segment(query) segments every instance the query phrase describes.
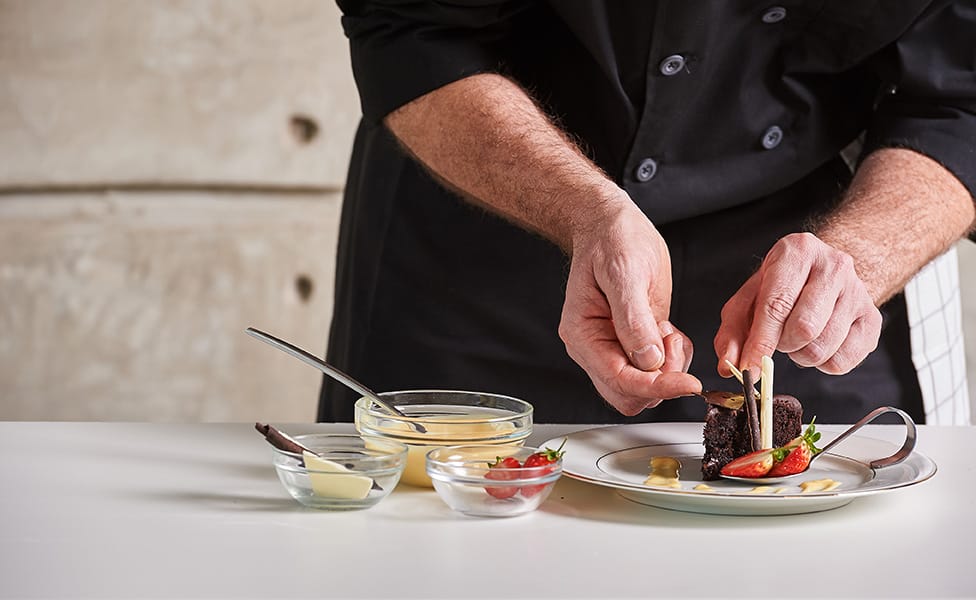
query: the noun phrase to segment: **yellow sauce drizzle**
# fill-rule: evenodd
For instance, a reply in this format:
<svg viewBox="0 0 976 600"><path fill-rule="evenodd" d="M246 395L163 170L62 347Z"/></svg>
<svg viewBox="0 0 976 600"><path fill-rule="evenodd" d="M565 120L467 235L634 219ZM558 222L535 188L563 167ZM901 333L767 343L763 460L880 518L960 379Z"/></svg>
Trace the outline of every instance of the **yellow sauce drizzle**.
<svg viewBox="0 0 976 600"><path fill-rule="evenodd" d="M831 491L838 488L842 483L828 478L827 479L809 480L799 484L802 489L802 493L816 492L821 491Z"/></svg>
<svg viewBox="0 0 976 600"><path fill-rule="evenodd" d="M678 460L671 457L660 456L651 458L650 465L651 471L644 484L649 486L666 487L677 489L681 489L681 485L678 479L678 475L680 464Z"/></svg>
<svg viewBox="0 0 976 600"><path fill-rule="evenodd" d="M758 486L754 488L745 493L754 494L763 494L771 492L773 488L769 486Z"/></svg>
<svg viewBox="0 0 976 600"><path fill-rule="evenodd" d="M699 491L714 491L714 488L713 488L706 484L702 483L697 485L692 489Z"/></svg>

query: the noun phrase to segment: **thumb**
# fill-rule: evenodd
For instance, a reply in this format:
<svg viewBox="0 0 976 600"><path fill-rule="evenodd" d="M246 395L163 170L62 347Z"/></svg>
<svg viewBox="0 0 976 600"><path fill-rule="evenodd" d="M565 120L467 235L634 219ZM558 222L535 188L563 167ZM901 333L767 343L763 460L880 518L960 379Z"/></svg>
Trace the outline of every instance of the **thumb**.
<svg viewBox="0 0 976 600"><path fill-rule="evenodd" d="M606 297L611 308L611 315L615 332L621 346L633 365L642 371L651 371L660 369L665 361L664 347L661 333L645 293L625 295L625 293Z"/></svg>

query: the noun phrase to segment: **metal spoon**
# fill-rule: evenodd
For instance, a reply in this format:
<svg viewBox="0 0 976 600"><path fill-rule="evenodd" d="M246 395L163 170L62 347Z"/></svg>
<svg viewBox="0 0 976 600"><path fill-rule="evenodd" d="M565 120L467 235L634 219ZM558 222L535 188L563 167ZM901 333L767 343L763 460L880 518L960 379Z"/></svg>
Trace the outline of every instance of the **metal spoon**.
<svg viewBox="0 0 976 600"><path fill-rule="evenodd" d="M891 412L898 414L902 419L907 429L906 438L901 448L890 456L872 461L868 464L872 469L876 469L894 465L906 459L911 453L915 445L917 436L915 423L909 415L902 410L889 406L885 406L872 411L826 445L816 454L812 458L810 464L825 454L832 448L871 421L884 414ZM807 471L794 474L776 477L767 477L751 478L720 475L724 479L760 484L766 484L780 482L801 475Z"/></svg>
<svg viewBox="0 0 976 600"><path fill-rule="evenodd" d="M369 399L389 414L401 417L408 418L405 414L381 398L367 387L347 374L306 351L267 333L249 326L245 331L249 335L267 343L318 369L356 392ZM426 433L426 428L418 423L410 422L411 426L419 433Z"/></svg>
<svg viewBox="0 0 976 600"><path fill-rule="evenodd" d="M707 403L735 410L739 409L743 406L745 399L743 394L739 393L724 391L704 391L694 394L704 399Z"/></svg>

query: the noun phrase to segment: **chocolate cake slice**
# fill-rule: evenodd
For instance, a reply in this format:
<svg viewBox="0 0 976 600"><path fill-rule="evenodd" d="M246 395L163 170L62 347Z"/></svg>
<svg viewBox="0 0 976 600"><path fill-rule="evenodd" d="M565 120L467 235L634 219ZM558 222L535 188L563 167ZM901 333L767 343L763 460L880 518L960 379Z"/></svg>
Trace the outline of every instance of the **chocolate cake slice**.
<svg viewBox="0 0 976 600"><path fill-rule="evenodd" d="M708 481L718 479L721 468L733 459L752 451L746 407L735 409L709 404L706 413L703 433L704 453L702 461L702 479ZM773 447L783 446L802 433L802 405L795 397L779 394L773 397Z"/></svg>

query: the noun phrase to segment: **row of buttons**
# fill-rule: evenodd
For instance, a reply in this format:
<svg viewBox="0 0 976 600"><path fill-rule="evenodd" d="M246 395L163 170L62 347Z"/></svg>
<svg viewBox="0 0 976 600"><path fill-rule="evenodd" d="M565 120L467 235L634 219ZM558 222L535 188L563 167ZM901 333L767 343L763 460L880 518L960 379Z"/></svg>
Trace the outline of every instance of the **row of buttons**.
<svg viewBox="0 0 976 600"><path fill-rule="evenodd" d="M638 182L645 182L649 181L656 175L658 167L657 162L651 158L645 158L639 164L635 170L635 177ZM781 143L784 134L781 128L775 125L768 128L764 133L761 139L761 143L764 149L771 150L775 148Z"/></svg>
<svg viewBox="0 0 976 600"><path fill-rule="evenodd" d="M659 72L663 75L669 77L681 72L686 67L686 58L680 54L674 54L666 57L659 63ZM640 162L635 171L635 178L640 182L646 182L652 179L657 173L657 163L654 159L646 158ZM781 128L775 125L768 128L761 137L761 144L764 149L769 150L773 149L781 143L784 134ZM785 19L787 12L785 8L780 6L774 6L767 9L761 17L763 23L772 24L777 23Z"/></svg>
<svg viewBox="0 0 976 600"><path fill-rule="evenodd" d="M660 73L666 76L672 76L682 71L686 64L686 58L680 54L673 54L663 59L659 64L659 69ZM772 24L777 23L785 19L787 13L785 8L780 6L774 6L766 10L761 18L763 23Z"/></svg>

